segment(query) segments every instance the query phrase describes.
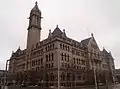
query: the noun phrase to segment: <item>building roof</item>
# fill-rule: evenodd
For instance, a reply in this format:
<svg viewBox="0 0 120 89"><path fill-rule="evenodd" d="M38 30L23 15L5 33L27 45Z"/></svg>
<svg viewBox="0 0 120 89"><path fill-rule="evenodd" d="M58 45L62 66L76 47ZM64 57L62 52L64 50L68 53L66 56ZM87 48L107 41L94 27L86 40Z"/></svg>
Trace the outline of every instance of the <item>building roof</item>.
<svg viewBox="0 0 120 89"><path fill-rule="evenodd" d="M59 29L58 24L55 29L52 33L53 36L62 36L63 32Z"/></svg>
<svg viewBox="0 0 120 89"><path fill-rule="evenodd" d="M36 12L40 13L41 15L41 12L38 7L37 2L37 0L35 4L35 5L31 11L30 15L36 14Z"/></svg>
<svg viewBox="0 0 120 89"><path fill-rule="evenodd" d="M85 39L81 41L81 43L83 46L87 46L91 38L92 37Z"/></svg>
<svg viewBox="0 0 120 89"><path fill-rule="evenodd" d="M19 57L17 56L22 55L26 54L26 49L22 50L19 48L21 47L19 47L16 52L12 52L11 58L12 57Z"/></svg>
<svg viewBox="0 0 120 89"><path fill-rule="evenodd" d="M102 52L105 54L108 54L107 50L106 50L104 47Z"/></svg>

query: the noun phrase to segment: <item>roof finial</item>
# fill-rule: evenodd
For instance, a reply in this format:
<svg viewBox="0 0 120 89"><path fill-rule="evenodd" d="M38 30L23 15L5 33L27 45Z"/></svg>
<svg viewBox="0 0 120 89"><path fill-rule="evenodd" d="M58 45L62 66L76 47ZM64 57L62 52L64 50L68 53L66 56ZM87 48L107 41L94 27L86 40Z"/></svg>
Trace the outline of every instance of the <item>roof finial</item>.
<svg viewBox="0 0 120 89"><path fill-rule="evenodd" d="M37 1L36 0L35 5L37 5Z"/></svg>
<svg viewBox="0 0 120 89"><path fill-rule="evenodd" d="M20 46L17 48L20 49Z"/></svg>
<svg viewBox="0 0 120 89"><path fill-rule="evenodd" d="M65 29L63 29L63 32L65 32Z"/></svg>
<svg viewBox="0 0 120 89"><path fill-rule="evenodd" d="M51 33L51 29L49 29L49 33Z"/></svg>
<svg viewBox="0 0 120 89"><path fill-rule="evenodd" d="M55 27L58 28L58 25Z"/></svg>
<svg viewBox="0 0 120 89"><path fill-rule="evenodd" d="M93 37L93 33L91 33L92 38Z"/></svg>
<svg viewBox="0 0 120 89"><path fill-rule="evenodd" d="M14 53L14 51L11 52Z"/></svg>
<svg viewBox="0 0 120 89"><path fill-rule="evenodd" d="M49 36L47 37L52 37L51 29L49 29Z"/></svg>

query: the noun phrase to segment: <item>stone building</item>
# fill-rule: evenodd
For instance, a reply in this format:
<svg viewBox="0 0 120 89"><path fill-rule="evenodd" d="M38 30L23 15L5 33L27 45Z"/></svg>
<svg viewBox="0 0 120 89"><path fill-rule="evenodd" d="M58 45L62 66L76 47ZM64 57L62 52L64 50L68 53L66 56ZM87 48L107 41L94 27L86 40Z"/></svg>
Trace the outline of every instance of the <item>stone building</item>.
<svg viewBox="0 0 120 89"><path fill-rule="evenodd" d="M66 36L65 28L62 32L60 29L57 25L53 32L49 31L48 37L44 40L40 40L41 34L41 12L38 7L37 2L36 3L34 7L31 11L30 13L28 30L27 43L26 49L22 50L19 47L16 52L13 52L11 58L8 60L10 61L9 66L9 75L8 80L11 81L15 80L17 82L15 83L20 83L25 82L29 84L38 84L43 87L48 87L52 86L57 87L74 87L89 84L94 84L95 76L98 83L106 83L106 81L108 81L107 83L112 83L114 82L115 72L114 74L115 69L114 64L114 59L111 54L104 49L101 51L98 46L92 33L90 37L79 42Z"/></svg>
<svg viewBox="0 0 120 89"><path fill-rule="evenodd" d="M116 83L120 83L120 69L116 69L115 71L116 77Z"/></svg>
<svg viewBox="0 0 120 89"><path fill-rule="evenodd" d="M4 70L0 70L0 86L3 85L4 85L5 77L7 72Z"/></svg>

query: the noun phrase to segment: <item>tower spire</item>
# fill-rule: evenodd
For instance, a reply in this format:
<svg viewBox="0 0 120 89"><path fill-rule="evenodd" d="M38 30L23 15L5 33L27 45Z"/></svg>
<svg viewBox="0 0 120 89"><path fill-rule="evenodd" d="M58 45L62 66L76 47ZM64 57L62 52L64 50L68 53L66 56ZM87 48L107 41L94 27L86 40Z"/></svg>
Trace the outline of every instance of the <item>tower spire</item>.
<svg viewBox="0 0 120 89"><path fill-rule="evenodd" d="M36 1L35 4L36 5L39 3Z"/></svg>
<svg viewBox="0 0 120 89"><path fill-rule="evenodd" d="M91 36L94 37L93 33L91 33Z"/></svg>
<svg viewBox="0 0 120 89"><path fill-rule="evenodd" d="M41 11L39 9L37 4L38 4L36 0L35 5L32 9L30 13L29 22L28 31L27 44L27 49L31 50L32 46L40 42L40 38L41 34L40 36L41 32Z"/></svg>

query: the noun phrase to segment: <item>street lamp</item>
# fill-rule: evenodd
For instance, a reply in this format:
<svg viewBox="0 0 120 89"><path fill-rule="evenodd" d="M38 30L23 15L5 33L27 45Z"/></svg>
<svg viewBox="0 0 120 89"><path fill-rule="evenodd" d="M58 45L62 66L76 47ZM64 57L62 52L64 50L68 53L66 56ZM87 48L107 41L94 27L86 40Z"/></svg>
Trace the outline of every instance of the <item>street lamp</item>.
<svg viewBox="0 0 120 89"><path fill-rule="evenodd" d="M95 63L94 64L94 75L95 85L95 89L98 89L97 81L96 74Z"/></svg>
<svg viewBox="0 0 120 89"><path fill-rule="evenodd" d="M93 58L93 70L94 74L93 72L94 76L95 85L95 89L98 89L97 81L96 74L95 61L93 57L93 55L92 57L93 53L92 51L90 52L92 53L91 56L92 60Z"/></svg>

